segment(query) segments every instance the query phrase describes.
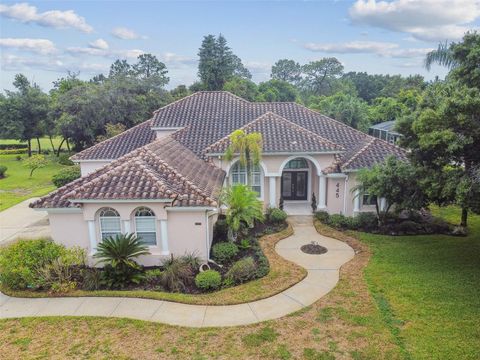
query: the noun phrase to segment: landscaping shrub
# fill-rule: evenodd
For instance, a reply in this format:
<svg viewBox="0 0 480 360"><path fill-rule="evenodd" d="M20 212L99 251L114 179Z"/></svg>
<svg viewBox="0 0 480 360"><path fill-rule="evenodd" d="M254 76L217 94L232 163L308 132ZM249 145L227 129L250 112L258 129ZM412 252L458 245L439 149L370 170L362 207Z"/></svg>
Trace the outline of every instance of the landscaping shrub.
<svg viewBox="0 0 480 360"><path fill-rule="evenodd" d="M2 165L0 165L0 179L5 177L6 172L8 168L6 166Z"/></svg>
<svg viewBox="0 0 480 360"><path fill-rule="evenodd" d="M222 242L215 244L212 248L212 252L213 258L217 261L221 263L226 263L230 261L232 259L238 254L239 250L237 245L231 242Z"/></svg>
<svg viewBox="0 0 480 360"><path fill-rule="evenodd" d="M66 250L64 246L56 244L49 240L43 239L37 240L21 240L0 250L0 282L9 288L18 290L30 288L38 288L43 284L38 275L38 270L46 265L50 264L61 256Z"/></svg>
<svg viewBox="0 0 480 360"><path fill-rule="evenodd" d="M322 211L317 211L315 214L316 219L325 224L328 224L330 216L328 212L326 211L320 210Z"/></svg>
<svg viewBox="0 0 480 360"><path fill-rule="evenodd" d="M107 264L104 268L103 274L106 285L111 288L122 288L131 283L138 283L142 280L142 276L139 271L141 267L133 260L142 255L149 255L148 246L144 245L134 234L121 234L114 237L108 237L104 239L98 244L97 251L93 257L100 259L99 262Z"/></svg>
<svg viewBox="0 0 480 360"><path fill-rule="evenodd" d="M407 220L395 225L397 226L394 227L394 228L396 232L409 235L413 235L417 234L422 231L422 226L419 224L415 222L410 220Z"/></svg>
<svg viewBox="0 0 480 360"><path fill-rule="evenodd" d="M164 288L173 292L179 292L186 289L185 288L189 285L193 283L194 277L194 272L190 264L182 258L176 258L172 256L172 257L163 263L163 271L161 277L161 283Z"/></svg>
<svg viewBox="0 0 480 360"><path fill-rule="evenodd" d="M213 234L213 238L214 242L224 241L227 238L228 226L225 218L219 218L216 222L214 226Z"/></svg>
<svg viewBox="0 0 480 360"><path fill-rule="evenodd" d="M342 229L347 228L350 223L349 221L344 215L340 214L333 214L329 216L329 219L327 224L337 229Z"/></svg>
<svg viewBox="0 0 480 360"><path fill-rule="evenodd" d="M357 214L356 219L358 224L358 228L364 231L369 232L374 230L378 228L378 222L377 217L374 213L370 212L361 212Z"/></svg>
<svg viewBox="0 0 480 360"><path fill-rule="evenodd" d="M231 282L235 284L239 284L255 278L256 274L256 268L255 263L252 257L246 257L234 263L226 275L226 279Z"/></svg>
<svg viewBox="0 0 480 360"><path fill-rule="evenodd" d="M21 149L28 149L28 145L26 144L0 144L0 150L4 150Z"/></svg>
<svg viewBox="0 0 480 360"><path fill-rule="evenodd" d="M28 153L28 149L7 149L3 150L0 150L0 155L4 155L21 154L26 154Z"/></svg>
<svg viewBox="0 0 480 360"><path fill-rule="evenodd" d="M72 161L68 158L71 156L68 154L60 154L58 158L58 163L62 165L71 166L75 165L74 164L73 161Z"/></svg>
<svg viewBox="0 0 480 360"><path fill-rule="evenodd" d="M83 248L77 247L67 249L63 249L58 258L57 258L37 269L38 283L40 287L56 292L66 292L75 289L77 286L77 280L79 273L79 267L85 265L86 261L86 252Z"/></svg>
<svg viewBox="0 0 480 360"><path fill-rule="evenodd" d="M20 155L18 155L15 157L16 161L21 161L22 160L22 156Z"/></svg>
<svg viewBox="0 0 480 360"><path fill-rule="evenodd" d="M287 218L287 216L286 212L282 210L277 208L273 208L270 213L269 216L269 220L274 223L278 223L277 224L285 222Z"/></svg>
<svg viewBox="0 0 480 360"><path fill-rule="evenodd" d="M100 270L96 268L86 268L82 270L82 275L83 279L82 284L82 289L89 291L92 291L99 290L103 284L103 282L102 278L103 278L101 270Z"/></svg>
<svg viewBox="0 0 480 360"><path fill-rule="evenodd" d="M201 289L206 291L218 289L220 286L222 281L221 276L219 272L214 270L207 270L203 272L200 272L195 278L195 283L197 287Z"/></svg>
<svg viewBox="0 0 480 360"><path fill-rule="evenodd" d="M80 178L81 174L79 166L71 166L66 168L62 169L56 174L52 177L52 181L54 185L58 188L63 186L68 183L78 178Z"/></svg>

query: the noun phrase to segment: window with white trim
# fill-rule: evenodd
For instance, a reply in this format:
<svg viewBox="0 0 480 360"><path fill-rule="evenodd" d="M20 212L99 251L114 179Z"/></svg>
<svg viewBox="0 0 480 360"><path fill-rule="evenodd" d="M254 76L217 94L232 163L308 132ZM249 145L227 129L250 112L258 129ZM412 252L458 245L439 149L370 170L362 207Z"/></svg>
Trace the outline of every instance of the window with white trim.
<svg viewBox="0 0 480 360"><path fill-rule="evenodd" d="M111 208L102 208L99 213L99 218L101 238L102 240L110 236L115 237L116 235L121 234L121 230L120 215L115 209Z"/></svg>
<svg viewBox="0 0 480 360"><path fill-rule="evenodd" d="M231 180L232 184L242 184L247 185L248 180L247 179L247 174L246 167L241 165L240 162L236 162L232 167L231 172ZM262 179L261 170L259 166L255 165L252 170L252 181L251 188L258 193L258 196L261 196Z"/></svg>
<svg viewBox="0 0 480 360"><path fill-rule="evenodd" d="M153 246L157 245L156 226L156 220L154 212L150 209L146 207L140 207L135 212L135 229L136 235L141 241L143 243L147 245Z"/></svg>
<svg viewBox="0 0 480 360"><path fill-rule="evenodd" d="M377 197L374 195L372 195L372 196L366 193L364 193L362 199L362 204L363 206L367 206L376 205L377 203Z"/></svg>

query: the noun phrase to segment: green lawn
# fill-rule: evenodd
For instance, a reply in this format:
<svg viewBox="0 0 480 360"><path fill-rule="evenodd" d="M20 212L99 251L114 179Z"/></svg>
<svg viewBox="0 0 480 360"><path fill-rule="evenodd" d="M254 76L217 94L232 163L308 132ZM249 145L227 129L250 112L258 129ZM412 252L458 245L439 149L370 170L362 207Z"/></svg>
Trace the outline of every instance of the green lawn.
<svg viewBox="0 0 480 360"><path fill-rule="evenodd" d="M52 150L52 147L49 138L40 138L40 143L42 150ZM0 144L24 144L26 148L28 143L20 141L12 139L0 139ZM57 151L59 145L60 145L62 138L60 137L55 137L51 139ZM33 139L31 143L32 145L32 150L35 151L38 149L37 140ZM63 145L62 144L62 149L67 150L66 146L65 141Z"/></svg>
<svg viewBox="0 0 480 360"><path fill-rule="evenodd" d="M8 168L6 173L6 177L0 180L0 211L4 210L22 201L32 197L45 195L56 188L51 181L52 176L58 172L64 166L57 163L54 156L47 157L50 161L46 167L35 170L32 178L29 178L29 169L23 166L23 162L15 160L18 155L0 155L0 165L4 165ZM21 154L24 159L28 155Z"/></svg>
<svg viewBox="0 0 480 360"><path fill-rule="evenodd" d="M373 252L373 256L365 272L366 280L386 323L402 349L406 358L417 359L480 359L480 216L469 215L469 237L431 236L391 237L360 234L361 239L367 243ZM460 210L452 208L436 209L436 213L454 223L459 223Z"/></svg>

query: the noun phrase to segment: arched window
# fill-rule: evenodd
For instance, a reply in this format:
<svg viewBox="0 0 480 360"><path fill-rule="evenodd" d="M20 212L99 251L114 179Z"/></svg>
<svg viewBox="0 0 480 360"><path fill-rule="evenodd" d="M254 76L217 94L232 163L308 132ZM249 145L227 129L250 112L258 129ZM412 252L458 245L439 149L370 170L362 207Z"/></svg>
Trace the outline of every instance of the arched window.
<svg viewBox="0 0 480 360"><path fill-rule="evenodd" d="M120 218L119 213L115 209L111 208L102 208L99 213L99 218L101 238L102 240L110 236L115 236L121 233L121 229Z"/></svg>
<svg viewBox="0 0 480 360"><path fill-rule="evenodd" d="M135 210L135 229L137 237L139 237L144 244L149 245L157 245L156 236L156 220L154 212L150 209L146 207L142 207Z"/></svg>
<svg viewBox="0 0 480 360"><path fill-rule="evenodd" d="M246 167L242 166L240 162L236 162L233 166L231 170L231 180L232 184L247 184L247 174ZM250 184L253 190L257 192L260 197L261 193L261 184L262 180L261 171L260 167L257 165L252 168L252 184Z"/></svg>
<svg viewBox="0 0 480 360"><path fill-rule="evenodd" d="M286 164L285 169L306 169L308 168L308 164L306 160L302 158L299 158L291 160Z"/></svg>

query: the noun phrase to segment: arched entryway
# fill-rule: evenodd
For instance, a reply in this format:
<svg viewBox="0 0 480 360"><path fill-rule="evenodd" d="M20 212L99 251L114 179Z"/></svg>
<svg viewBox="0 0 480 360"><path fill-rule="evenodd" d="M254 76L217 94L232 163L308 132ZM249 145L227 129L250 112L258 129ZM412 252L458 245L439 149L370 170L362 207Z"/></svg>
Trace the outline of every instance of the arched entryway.
<svg viewBox="0 0 480 360"><path fill-rule="evenodd" d="M284 204L284 210L288 213L294 215L306 215L311 214L312 210L311 205L313 194L318 201L319 176L320 171L318 163L314 158L301 156L299 157L293 157L286 159L281 168L280 191L280 195Z"/></svg>

